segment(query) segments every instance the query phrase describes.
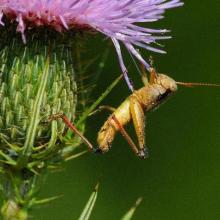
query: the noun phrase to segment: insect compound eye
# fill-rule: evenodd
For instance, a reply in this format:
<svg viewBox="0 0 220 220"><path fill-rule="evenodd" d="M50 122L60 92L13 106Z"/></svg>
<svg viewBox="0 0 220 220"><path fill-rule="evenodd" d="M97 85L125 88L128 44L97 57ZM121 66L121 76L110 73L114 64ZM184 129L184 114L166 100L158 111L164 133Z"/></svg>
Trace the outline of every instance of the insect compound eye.
<svg viewBox="0 0 220 220"><path fill-rule="evenodd" d="M170 88L169 90L168 88L164 93L159 95L157 98L157 102L160 102L167 98L171 92Z"/></svg>

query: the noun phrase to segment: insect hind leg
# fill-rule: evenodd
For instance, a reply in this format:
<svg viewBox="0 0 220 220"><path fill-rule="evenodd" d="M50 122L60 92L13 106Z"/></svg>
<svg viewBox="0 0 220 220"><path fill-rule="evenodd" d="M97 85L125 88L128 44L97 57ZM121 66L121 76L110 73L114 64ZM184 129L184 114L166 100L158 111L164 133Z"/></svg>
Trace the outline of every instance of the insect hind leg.
<svg viewBox="0 0 220 220"><path fill-rule="evenodd" d="M145 138L145 117L143 109L139 101L136 97L130 97L130 109L133 122L135 130L138 140L140 151L139 149L138 156L140 157L147 158L148 156L148 151L146 147Z"/></svg>
<svg viewBox="0 0 220 220"><path fill-rule="evenodd" d="M62 113L58 113L58 114L51 115L49 119L50 120L56 120L60 118L63 120L63 121L67 126L69 128L76 134L80 137L83 142L88 146L89 150L93 151L93 153L96 149L95 150L93 146L90 142L75 126L67 117L66 115Z"/></svg>
<svg viewBox="0 0 220 220"><path fill-rule="evenodd" d="M139 157L144 159L145 158L146 158L145 150L143 149L139 150L135 144L132 140L131 138L123 127L120 123L119 121L113 113L112 118L113 122L114 121L118 128L120 132L124 137L127 141L134 153Z"/></svg>

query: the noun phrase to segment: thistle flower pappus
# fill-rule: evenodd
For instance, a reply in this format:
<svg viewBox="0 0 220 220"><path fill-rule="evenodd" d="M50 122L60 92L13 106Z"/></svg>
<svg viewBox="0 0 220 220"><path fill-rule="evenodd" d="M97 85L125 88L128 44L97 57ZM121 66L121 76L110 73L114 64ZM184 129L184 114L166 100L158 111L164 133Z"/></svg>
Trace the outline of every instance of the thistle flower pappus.
<svg viewBox="0 0 220 220"><path fill-rule="evenodd" d="M120 45L121 41L129 52L138 59L141 63L145 65L146 69L150 68L149 64L143 59L141 55L135 47L135 46L159 53L164 53L163 50L150 46L151 43L156 43L156 41L171 38L168 36L160 36L169 31L165 29L152 29L140 26L136 23L144 23L153 22L163 18L163 15L166 9L178 7L184 4L179 0L64 0L66 1L58 0L0 0L0 25L4 25L2 19L4 14L10 19L18 21L17 31L21 32L24 43L25 41L25 29L35 26L52 26L58 31L68 30L73 28L88 29L94 29L111 38L115 47L119 58L119 62L127 83L130 89L133 90L133 87L129 80L126 67L123 61Z"/></svg>

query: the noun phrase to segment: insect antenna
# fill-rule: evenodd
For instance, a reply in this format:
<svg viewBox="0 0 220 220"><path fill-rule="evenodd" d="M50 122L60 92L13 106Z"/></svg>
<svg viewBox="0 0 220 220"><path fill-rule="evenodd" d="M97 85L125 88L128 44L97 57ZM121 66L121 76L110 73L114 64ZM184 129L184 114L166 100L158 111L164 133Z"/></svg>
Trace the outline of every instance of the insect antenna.
<svg viewBox="0 0 220 220"><path fill-rule="evenodd" d="M141 70L137 63L130 51L128 51L133 63L134 63L134 65L136 69L142 78L142 74L143 68L145 71L145 67L142 63L141 66Z"/></svg>
<svg viewBox="0 0 220 220"><path fill-rule="evenodd" d="M176 82L176 84L181 85L187 87L201 86L214 87L220 87L220 84L205 83L201 83L197 82L199 83L195 82Z"/></svg>

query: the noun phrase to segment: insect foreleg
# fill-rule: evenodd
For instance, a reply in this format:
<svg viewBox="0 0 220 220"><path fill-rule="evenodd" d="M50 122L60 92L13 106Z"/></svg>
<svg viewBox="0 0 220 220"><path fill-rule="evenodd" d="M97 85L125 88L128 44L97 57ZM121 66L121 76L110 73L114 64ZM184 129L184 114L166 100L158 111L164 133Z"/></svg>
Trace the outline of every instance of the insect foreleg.
<svg viewBox="0 0 220 220"><path fill-rule="evenodd" d="M141 70L140 70L142 81L144 85L148 85L149 84L147 75L145 66L142 64L141 66Z"/></svg>
<svg viewBox="0 0 220 220"><path fill-rule="evenodd" d="M156 70L155 69L151 67L150 70L150 82L148 83L153 84L155 83L155 80L157 76Z"/></svg>
<svg viewBox="0 0 220 220"><path fill-rule="evenodd" d="M134 126L138 140L139 145L140 149L138 156L139 156L144 158L148 156L147 148L145 146L145 117L143 109L139 101L135 96L131 96L130 99L130 105L131 117L133 121Z"/></svg>
<svg viewBox="0 0 220 220"><path fill-rule="evenodd" d="M102 111L103 110L107 110L111 112L113 112L117 109L116 108L106 105L102 105L104 106L100 106L95 110L89 114L89 116L93 115Z"/></svg>
<svg viewBox="0 0 220 220"><path fill-rule="evenodd" d="M104 110L108 110L108 111L112 112L116 111L116 108L106 105L101 105L103 106L99 106L98 110L100 111Z"/></svg>

